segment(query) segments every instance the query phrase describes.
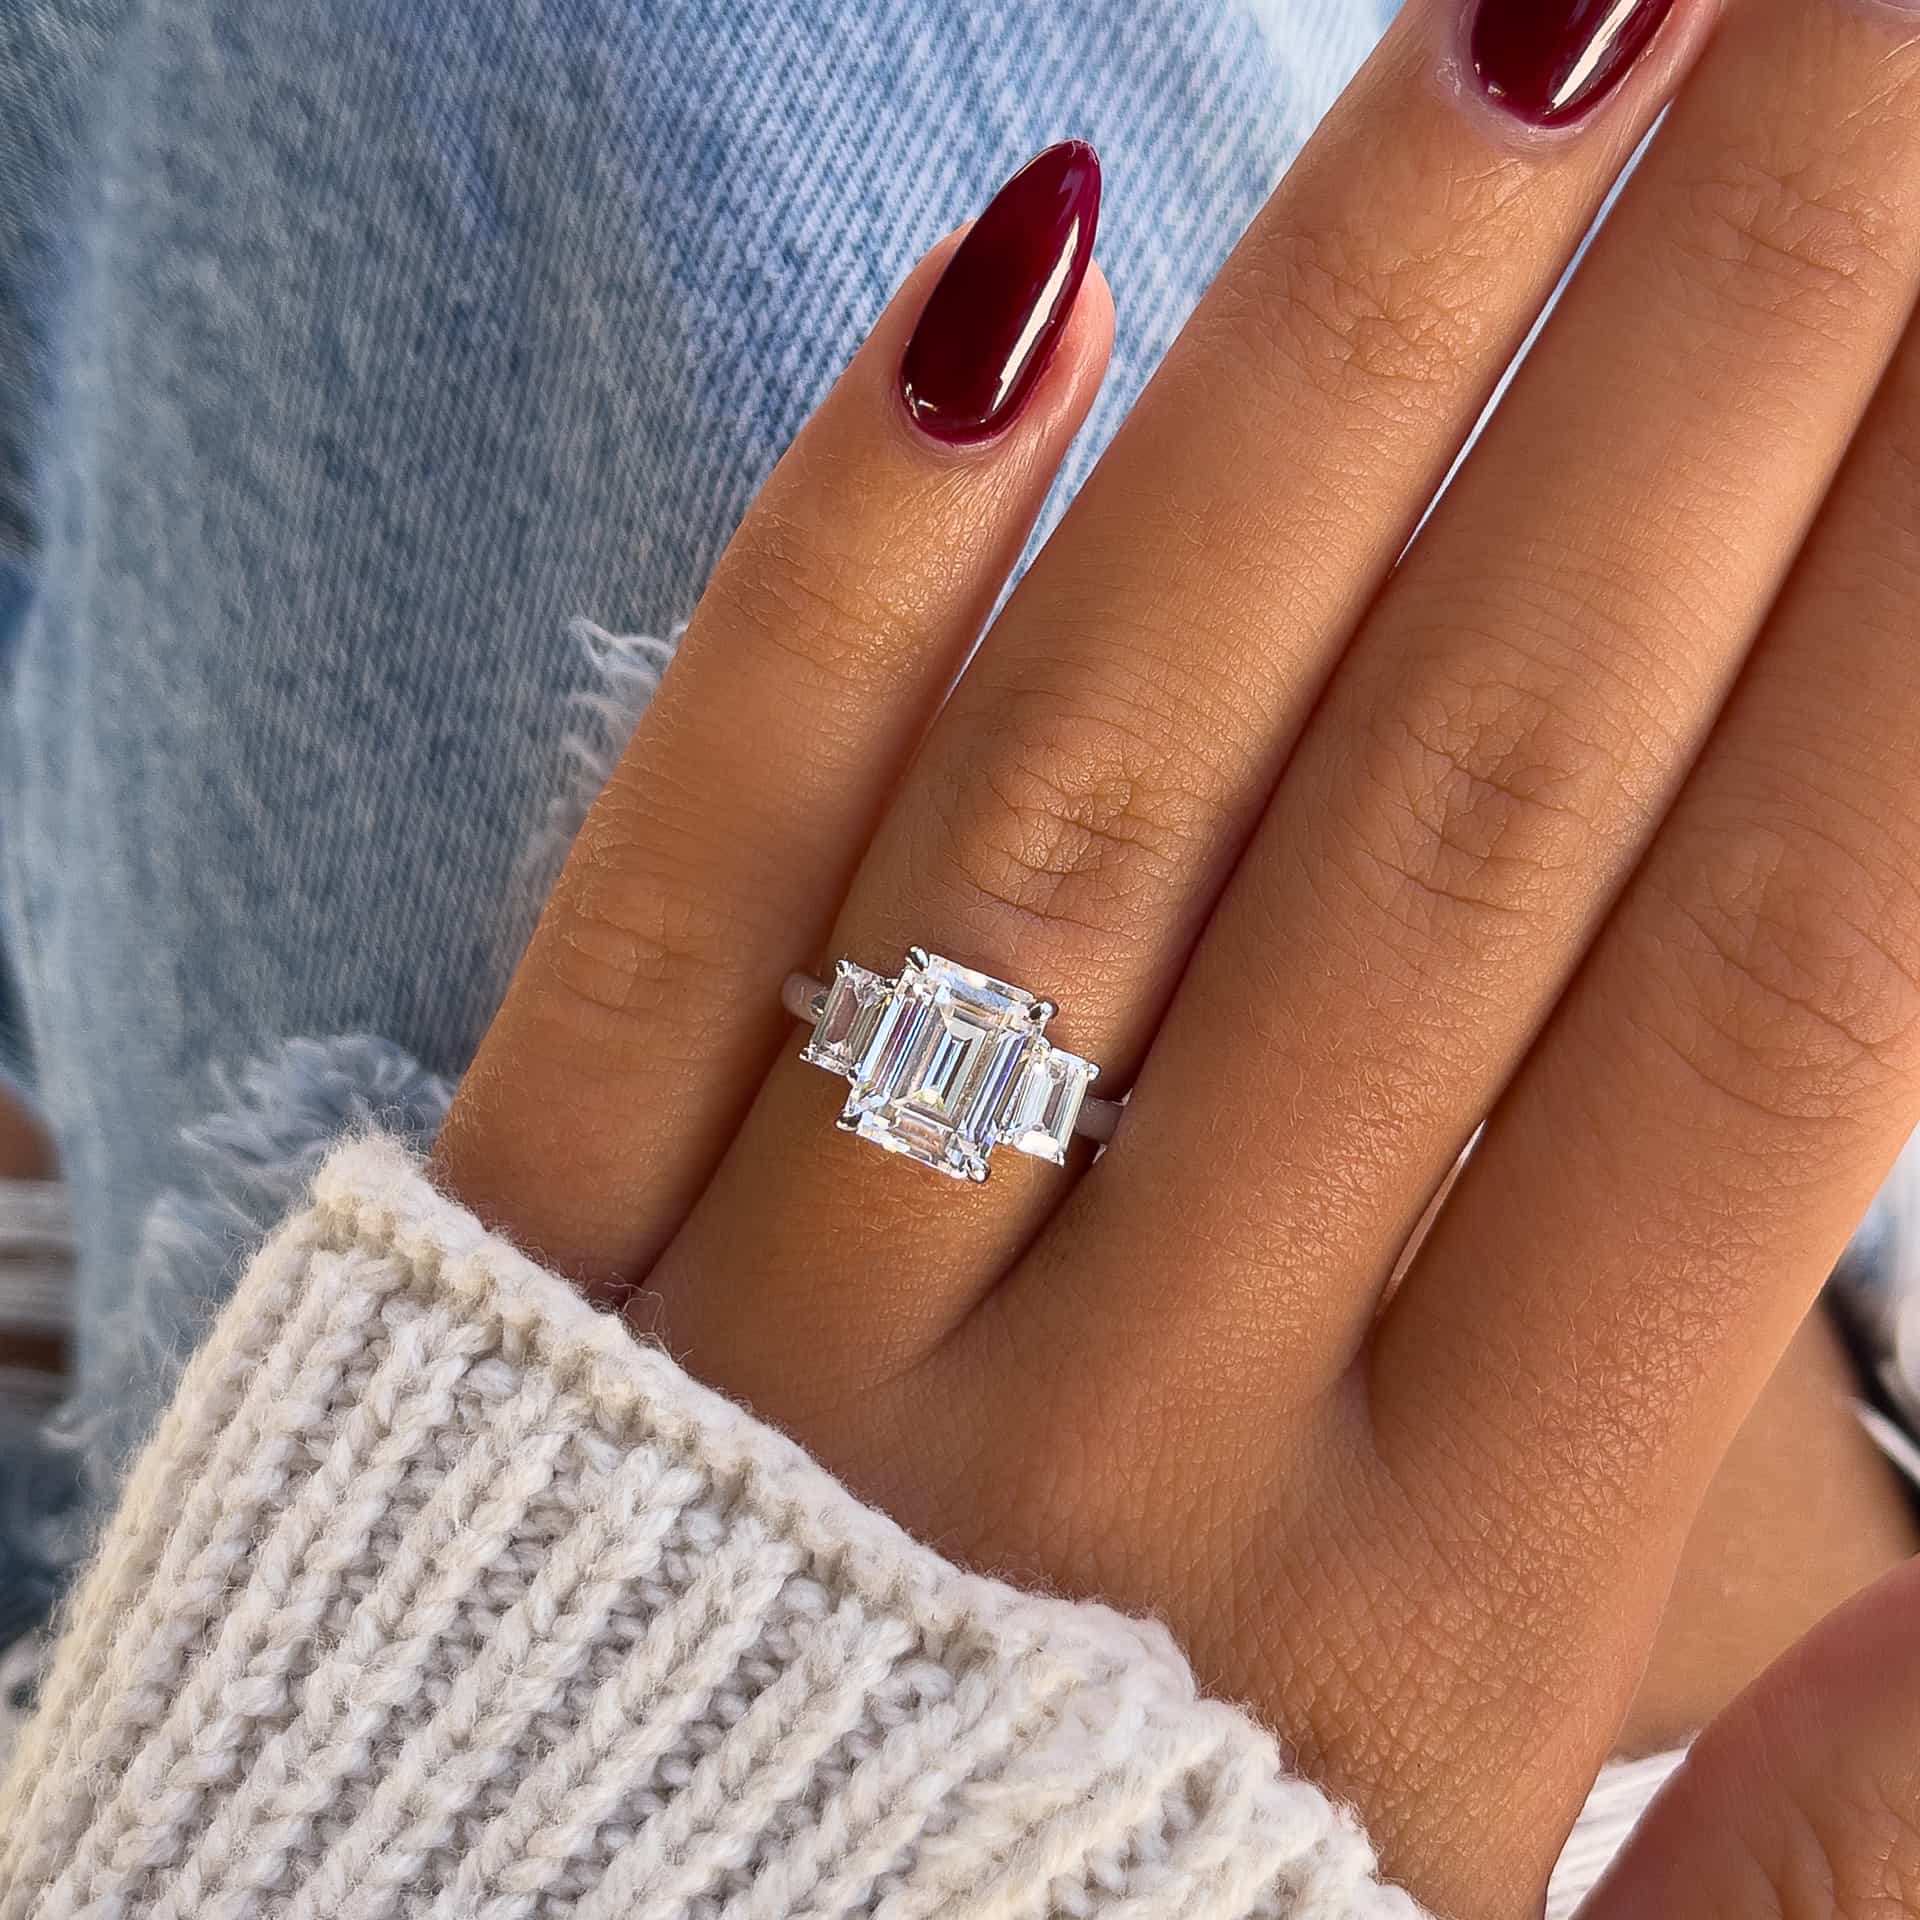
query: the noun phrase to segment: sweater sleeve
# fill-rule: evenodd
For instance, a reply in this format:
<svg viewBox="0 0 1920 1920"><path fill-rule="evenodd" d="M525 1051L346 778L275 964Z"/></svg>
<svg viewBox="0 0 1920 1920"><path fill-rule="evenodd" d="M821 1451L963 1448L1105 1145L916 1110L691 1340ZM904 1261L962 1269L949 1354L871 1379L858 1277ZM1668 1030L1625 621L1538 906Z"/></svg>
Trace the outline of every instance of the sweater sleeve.
<svg viewBox="0 0 1920 1920"><path fill-rule="evenodd" d="M1347 1813L1286 1768L1271 1736L1233 1707L1204 1700L1164 1630L1097 1607L1030 1595L952 1567L858 1502L789 1442L704 1388L439 1194L398 1146L368 1138L343 1146L252 1264L127 1484L0 1795L0 1920L139 1915L145 1920L671 1920L912 1919L1411 1920L1415 1904L1377 1880L1368 1844Z"/></svg>

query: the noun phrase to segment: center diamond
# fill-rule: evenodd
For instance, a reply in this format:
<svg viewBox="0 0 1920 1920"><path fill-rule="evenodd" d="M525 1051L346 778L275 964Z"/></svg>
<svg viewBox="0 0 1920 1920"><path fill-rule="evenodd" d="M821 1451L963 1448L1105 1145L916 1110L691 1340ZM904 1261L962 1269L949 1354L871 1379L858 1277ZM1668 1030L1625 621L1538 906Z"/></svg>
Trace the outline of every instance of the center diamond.
<svg viewBox="0 0 1920 1920"><path fill-rule="evenodd" d="M915 953L894 987L851 1069L852 1087L841 1124L880 1146L957 1178L986 1178L988 1154L1003 1134L1009 1097L1032 1053L1048 1051L1041 1033L1051 1009L1020 989L941 958Z"/></svg>

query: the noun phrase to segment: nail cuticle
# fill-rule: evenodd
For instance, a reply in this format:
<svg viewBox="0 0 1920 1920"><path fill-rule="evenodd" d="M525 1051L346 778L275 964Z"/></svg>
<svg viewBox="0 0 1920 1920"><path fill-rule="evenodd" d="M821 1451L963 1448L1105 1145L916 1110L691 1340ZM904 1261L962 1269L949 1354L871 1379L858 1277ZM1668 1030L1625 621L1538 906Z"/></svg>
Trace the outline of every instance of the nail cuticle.
<svg viewBox="0 0 1920 1920"><path fill-rule="evenodd" d="M967 231L929 296L902 359L899 386L907 416L921 433L951 447L973 447L995 437L1014 420L1053 356L1091 259L1100 198L1100 167L1092 147L1070 140L1042 151L1006 183Z"/></svg>

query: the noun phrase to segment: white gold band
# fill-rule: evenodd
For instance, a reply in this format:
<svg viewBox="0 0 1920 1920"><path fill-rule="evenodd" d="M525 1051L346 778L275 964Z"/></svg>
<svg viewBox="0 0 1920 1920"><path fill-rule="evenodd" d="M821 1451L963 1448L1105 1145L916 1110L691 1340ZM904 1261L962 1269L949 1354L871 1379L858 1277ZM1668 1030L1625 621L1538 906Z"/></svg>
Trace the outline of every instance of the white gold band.
<svg viewBox="0 0 1920 1920"><path fill-rule="evenodd" d="M984 1181L991 1152L1001 1146L1061 1165L1074 1135L1102 1143L1112 1140L1123 1104L1090 1096L1097 1066L1050 1043L1044 1032L1055 1006L1023 990L916 948L894 980L842 960L829 982L796 972L783 983L782 1005L814 1030L800 1058L849 1080L850 1092L838 1124L875 1144L952 1177Z"/></svg>

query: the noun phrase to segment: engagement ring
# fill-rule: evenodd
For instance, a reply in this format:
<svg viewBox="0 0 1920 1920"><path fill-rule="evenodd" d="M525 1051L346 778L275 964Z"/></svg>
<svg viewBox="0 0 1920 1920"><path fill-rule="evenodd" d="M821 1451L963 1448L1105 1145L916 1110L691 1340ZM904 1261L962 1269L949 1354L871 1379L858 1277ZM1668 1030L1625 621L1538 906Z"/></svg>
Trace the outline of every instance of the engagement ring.
<svg viewBox="0 0 1920 1920"><path fill-rule="evenodd" d="M1099 1068L1044 1038L1054 1003L915 947L896 980L841 960L830 984L797 972L784 983L783 1005L814 1029L801 1058L852 1082L839 1127L951 1177L983 1182L992 1150L1000 1145L1060 1165L1073 1135L1109 1142L1122 1111L1121 1104L1088 1095Z"/></svg>

